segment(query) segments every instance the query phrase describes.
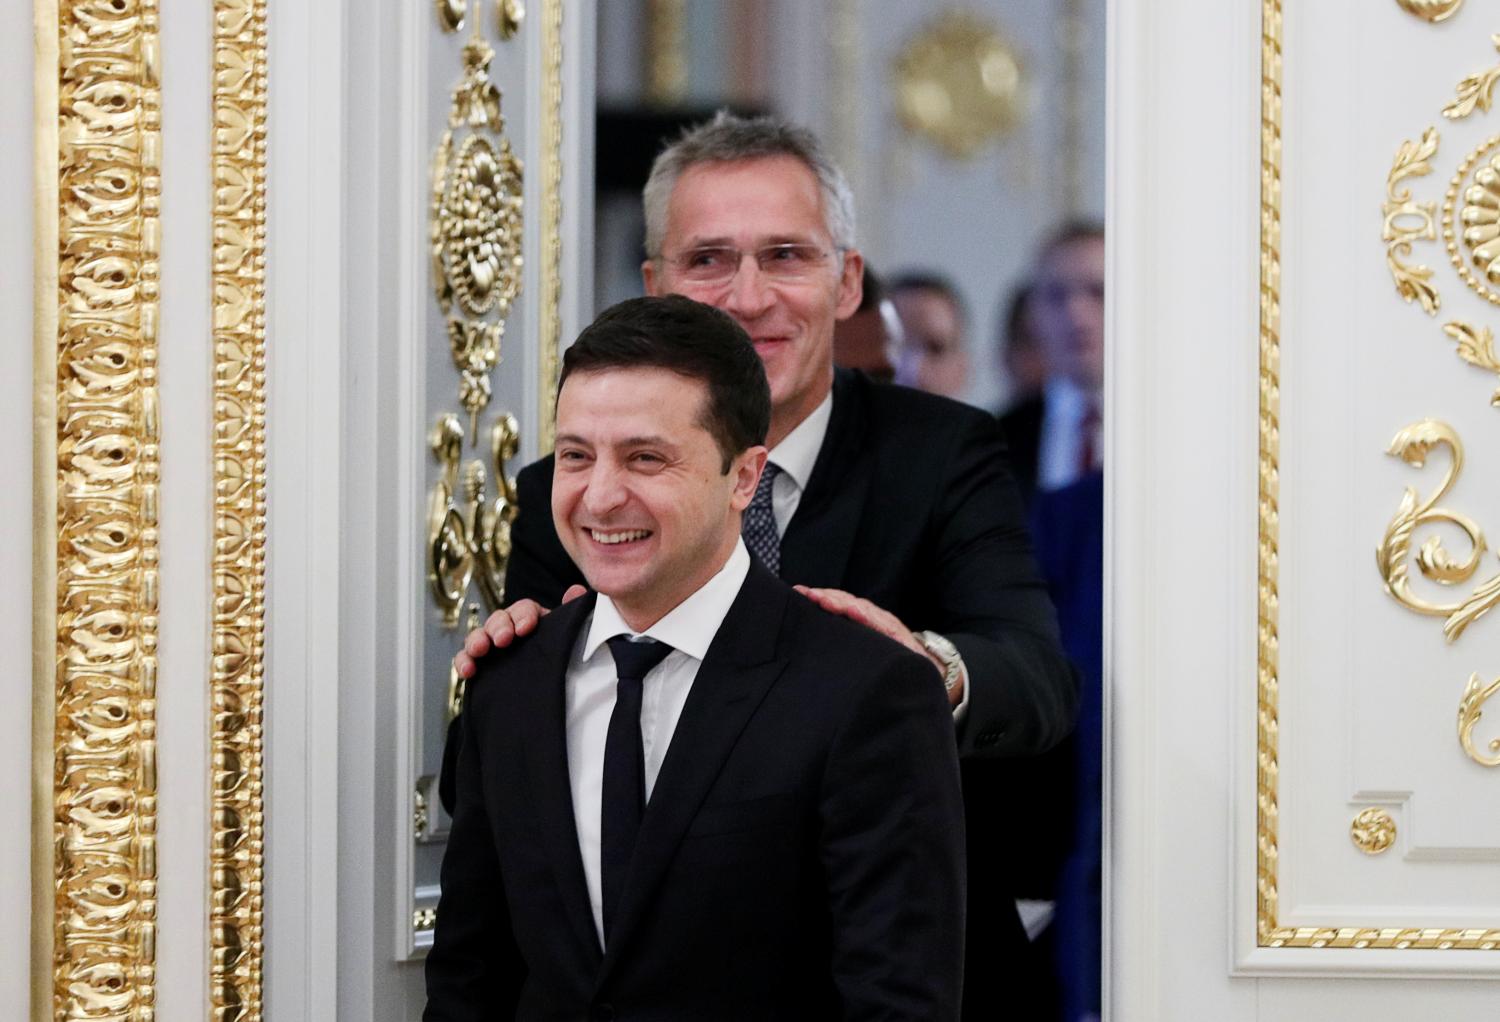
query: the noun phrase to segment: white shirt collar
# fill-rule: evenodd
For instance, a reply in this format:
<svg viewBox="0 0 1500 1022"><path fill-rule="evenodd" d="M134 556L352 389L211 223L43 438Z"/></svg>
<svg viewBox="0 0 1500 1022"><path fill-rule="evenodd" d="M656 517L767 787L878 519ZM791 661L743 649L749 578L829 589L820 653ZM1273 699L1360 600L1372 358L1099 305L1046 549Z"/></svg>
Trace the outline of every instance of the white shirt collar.
<svg viewBox="0 0 1500 1022"><path fill-rule="evenodd" d="M769 461L773 463L794 482L799 490L806 488L827 432L832 410L833 396L831 389L823 401L778 444L769 453Z"/></svg>
<svg viewBox="0 0 1500 1022"><path fill-rule="evenodd" d="M620 634L640 635L661 641L701 662L749 572L750 558L742 540L737 540L734 550L719 571L702 586L642 633L635 633L623 620L610 597L599 594L582 651L582 660L588 661L605 641Z"/></svg>
<svg viewBox="0 0 1500 1022"><path fill-rule="evenodd" d="M1098 402L1096 398L1069 377L1055 376L1047 381L1045 385L1046 408L1047 414L1057 416L1064 421L1073 422L1081 422L1086 414L1091 402Z"/></svg>

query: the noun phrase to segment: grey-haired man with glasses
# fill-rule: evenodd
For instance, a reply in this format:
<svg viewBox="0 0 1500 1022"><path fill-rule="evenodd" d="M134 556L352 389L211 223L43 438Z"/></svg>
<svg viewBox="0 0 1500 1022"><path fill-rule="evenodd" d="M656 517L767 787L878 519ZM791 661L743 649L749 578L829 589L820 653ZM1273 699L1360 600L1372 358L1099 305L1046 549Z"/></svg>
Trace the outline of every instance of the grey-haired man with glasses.
<svg viewBox="0 0 1500 1022"><path fill-rule="evenodd" d="M1030 839L1005 826L1007 792L996 785L995 759L1036 754L1057 744L1073 727L1077 681L1060 647L1053 607L1034 565L1021 506L993 418L958 403L835 369L832 358L833 326L860 306L863 260L856 246L853 201L847 182L810 132L773 118L742 119L723 112L667 147L657 158L644 191L647 258L641 269L647 294L678 293L725 310L748 332L765 367L772 397L768 466L742 523L746 544L757 558L814 602L872 627L928 658L947 687L964 774L969 857L966 1018L1029 1017L1027 994L1036 976L1003 865L1006 846ZM550 456L522 471L506 592L511 604L469 635L456 663L464 678L474 674L474 659L531 631L545 610L581 590L582 576L557 539L549 512L553 467Z"/></svg>

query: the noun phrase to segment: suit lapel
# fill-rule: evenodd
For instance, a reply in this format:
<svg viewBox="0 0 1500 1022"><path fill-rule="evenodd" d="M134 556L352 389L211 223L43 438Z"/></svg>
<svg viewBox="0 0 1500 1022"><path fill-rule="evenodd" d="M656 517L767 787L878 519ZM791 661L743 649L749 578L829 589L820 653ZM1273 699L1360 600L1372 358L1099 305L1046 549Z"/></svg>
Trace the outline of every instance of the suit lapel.
<svg viewBox="0 0 1500 1022"><path fill-rule="evenodd" d="M789 591L755 563L710 647L694 681L671 741L642 823L630 872L598 980L603 983L648 907L679 844L743 730L787 663L774 654Z"/></svg>
<svg viewBox="0 0 1500 1022"><path fill-rule="evenodd" d="M781 576L789 581L816 587L843 588L846 569L873 474L873 462L863 443L867 420L866 396L859 382L846 370L837 370L835 378L833 407L824 441L799 505L783 536L781 548Z"/></svg>
<svg viewBox="0 0 1500 1022"><path fill-rule="evenodd" d="M552 612L553 616L562 617L565 627L545 631L532 638L541 677L514 679L520 690L522 718L534 729L525 743L526 779L547 853L567 915L577 937L591 953L591 964L602 956L586 886L571 794L566 737L565 676L579 632L591 614L597 597L592 593Z"/></svg>

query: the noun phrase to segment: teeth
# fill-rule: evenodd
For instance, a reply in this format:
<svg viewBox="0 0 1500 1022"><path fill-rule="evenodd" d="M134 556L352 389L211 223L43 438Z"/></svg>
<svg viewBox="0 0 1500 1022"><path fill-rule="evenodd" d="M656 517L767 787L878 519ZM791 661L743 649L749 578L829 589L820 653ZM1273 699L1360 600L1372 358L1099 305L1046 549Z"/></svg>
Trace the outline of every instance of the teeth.
<svg viewBox="0 0 1500 1022"><path fill-rule="evenodd" d="M603 544L612 545L645 538L650 535L649 530L635 530L607 533L594 530L590 530L591 537L596 541Z"/></svg>

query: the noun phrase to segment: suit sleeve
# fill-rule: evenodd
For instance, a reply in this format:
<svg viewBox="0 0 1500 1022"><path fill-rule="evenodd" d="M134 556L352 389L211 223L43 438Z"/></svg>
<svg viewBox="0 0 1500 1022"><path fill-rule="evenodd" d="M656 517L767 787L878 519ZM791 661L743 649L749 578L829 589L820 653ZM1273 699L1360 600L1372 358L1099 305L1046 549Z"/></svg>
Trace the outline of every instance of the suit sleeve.
<svg viewBox="0 0 1500 1022"><path fill-rule="evenodd" d="M831 747L820 790L821 853L831 913L833 977L846 1020L957 1019L962 982L965 902L963 808L947 700L928 663L903 651L858 687L844 708L844 717Z"/></svg>
<svg viewBox="0 0 1500 1022"><path fill-rule="evenodd" d="M985 757L1033 755L1051 748L1070 733L1077 714L1078 680L1060 642L1055 611L1033 558L1022 506L1009 470L999 426L988 415L969 416L964 432L951 444L952 456L943 471L933 518L936 598L931 627L951 640L961 652L968 675L968 711L958 730L959 755Z"/></svg>
<svg viewBox="0 0 1500 1022"><path fill-rule="evenodd" d="M519 474L517 481L518 515L512 527L512 548L506 569L505 598L507 605L522 599L532 599L549 609L556 608L569 585L584 582L583 577L557 538L551 513L551 485L553 460L550 456L530 465Z"/></svg>
<svg viewBox="0 0 1500 1022"><path fill-rule="evenodd" d="M472 731L477 714L470 704L465 707L456 766L456 806L440 872L441 889L433 945L425 964L427 999L422 1022L480 1022L513 1017L526 970L513 937L507 901L482 788L479 740Z"/></svg>

